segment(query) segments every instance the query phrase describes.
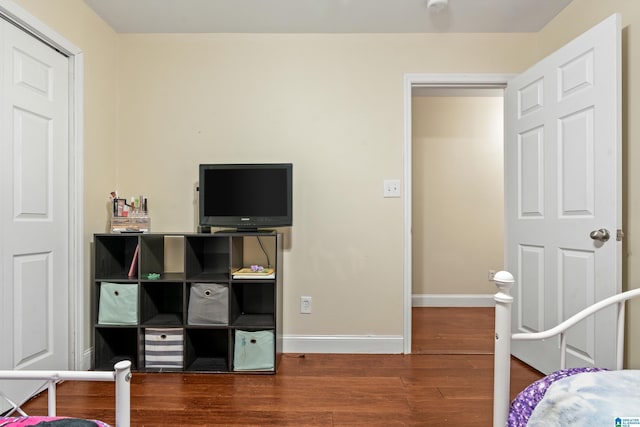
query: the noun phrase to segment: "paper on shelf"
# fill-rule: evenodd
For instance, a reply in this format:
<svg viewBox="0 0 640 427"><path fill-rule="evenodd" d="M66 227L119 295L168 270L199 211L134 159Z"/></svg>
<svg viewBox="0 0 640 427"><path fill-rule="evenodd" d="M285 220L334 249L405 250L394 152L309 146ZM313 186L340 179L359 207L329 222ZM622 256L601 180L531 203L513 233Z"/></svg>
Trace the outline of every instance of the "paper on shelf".
<svg viewBox="0 0 640 427"><path fill-rule="evenodd" d="M232 273L232 277L235 279L271 279L275 278L275 270L272 268L265 268L260 271L255 271L251 268L247 267L248 268L241 268L237 270Z"/></svg>

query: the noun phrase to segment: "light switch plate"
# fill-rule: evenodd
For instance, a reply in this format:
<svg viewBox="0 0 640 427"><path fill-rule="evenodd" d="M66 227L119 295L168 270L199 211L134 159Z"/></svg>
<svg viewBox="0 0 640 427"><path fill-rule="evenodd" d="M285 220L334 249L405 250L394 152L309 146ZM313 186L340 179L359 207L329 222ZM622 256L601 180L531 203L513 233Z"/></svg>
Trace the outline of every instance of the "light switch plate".
<svg viewBox="0 0 640 427"><path fill-rule="evenodd" d="M311 314L312 312L312 297L310 296L301 296L300 299L300 313L303 314Z"/></svg>

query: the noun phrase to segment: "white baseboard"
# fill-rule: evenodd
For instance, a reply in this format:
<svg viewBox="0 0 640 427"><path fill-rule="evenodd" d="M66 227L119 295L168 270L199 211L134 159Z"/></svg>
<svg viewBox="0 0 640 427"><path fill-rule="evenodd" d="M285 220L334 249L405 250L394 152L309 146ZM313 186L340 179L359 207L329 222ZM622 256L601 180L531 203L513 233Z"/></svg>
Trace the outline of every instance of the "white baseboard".
<svg viewBox="0 0 640 427"><path fill-rule="evenodd" d="M404 354L404 342L402 336L368 336L346 335L331 336L319 335L312 336L298 335L284 335L283 340L283 353L326 353L359 354ZM413 294L412 299L412 307L495 307L494 294L425 294L419 295Z"/></svg>
<svg viewBox="0 0 640 427"><path fill-rule="evenodd" d="M412 294L412 306L415 307L494 307L495 305L494 294Z"/></svg>
<svg viewBox="0 0 640 427"><path fill-rule="evenodd" d="M283 352L288 353L332 353L355 354L403 354L403 340L402 336L369 336L345 335L331 336L317 335L313 336L291 335L285 335L283 338Z"/></svg>
<svg viewBox="0 0 640 427"><path fill-rule="evenodd" d="M95 347L91 347L87 349L86 348L82 355L82 360L80 361L80 365L77 369L83 371L88 371L92 369L93 354L94 348Z"/></svg>

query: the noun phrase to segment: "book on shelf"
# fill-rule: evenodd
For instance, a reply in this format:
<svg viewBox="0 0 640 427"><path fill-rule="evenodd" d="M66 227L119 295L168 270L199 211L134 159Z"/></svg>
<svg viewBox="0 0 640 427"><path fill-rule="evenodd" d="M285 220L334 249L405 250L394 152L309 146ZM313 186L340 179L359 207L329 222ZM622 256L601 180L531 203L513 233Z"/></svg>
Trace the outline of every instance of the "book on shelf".
<svg viewBox="0 0 640 427"><path fill-rule="evenodd" d="M234 271L231 276L235 279L271 279L275 278L275 270L272 268L264 268L260 270L256 270L249 267L245 267Z"/></svg>
<svg viewBox="0 0 640 427"><path fill-rule="evenodd" d="M139 244L137 244L135 249L131 264L128 273L128 277L132 277L137 276L138 272L138 264L139 248Z"/></svg>

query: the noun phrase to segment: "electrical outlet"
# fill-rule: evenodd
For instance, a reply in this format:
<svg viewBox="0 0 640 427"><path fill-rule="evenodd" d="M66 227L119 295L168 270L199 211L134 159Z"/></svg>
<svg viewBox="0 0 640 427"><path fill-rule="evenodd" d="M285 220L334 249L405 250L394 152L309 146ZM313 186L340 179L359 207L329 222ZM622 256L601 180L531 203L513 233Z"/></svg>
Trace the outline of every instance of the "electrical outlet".
<svg viewBox="0 0 640 427"><path fill-rule="evenodd" d="M301 296L300 299L300 313L303 314L311 314L312 312L312 297L308 296Z"/></svg>
<svg viewBox="0 0 640 427"><path fill-rule="evenodd" d="M495 270L489 270L488 273L488 281L494 281L495 276L496 272Z"/></svg>

